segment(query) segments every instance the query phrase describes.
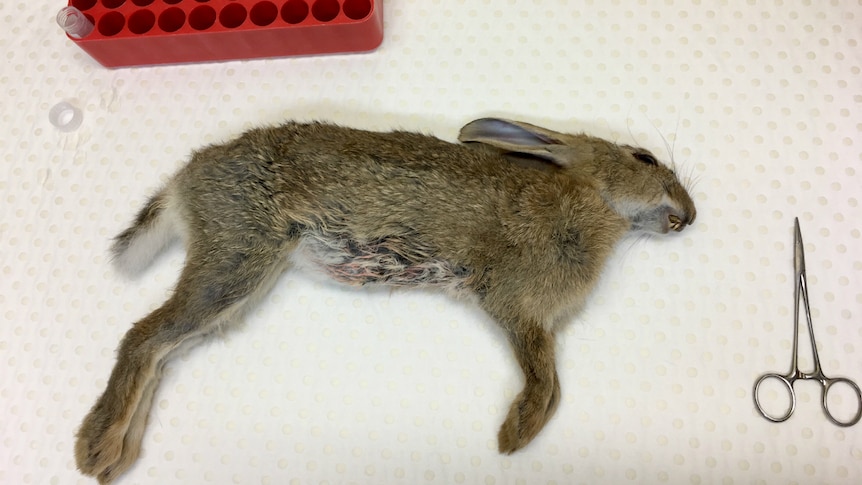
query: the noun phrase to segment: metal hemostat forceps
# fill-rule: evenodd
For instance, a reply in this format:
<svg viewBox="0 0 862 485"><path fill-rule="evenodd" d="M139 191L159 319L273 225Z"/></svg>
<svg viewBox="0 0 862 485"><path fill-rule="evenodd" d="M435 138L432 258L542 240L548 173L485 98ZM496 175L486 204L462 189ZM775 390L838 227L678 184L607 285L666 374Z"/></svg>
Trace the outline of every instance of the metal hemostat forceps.
<svg viewBox="0 0 862 485"><path fill-rule="evenodd" d="M767 373L758 378L754 386L754 401L757 411L766 419L773 422L783 422L790 418L796 407L796 395L793 385L798 380L812 380L819 383L822 391L821 404L824 413L830 421L839 426L848 427L858 423L862 414L862 393L856 383L844 377L832 378L825 376L822 371L816 346L810 309L803 245L798 218L795 218L794 260L795 279L794 288L794 323L793 352L789 374ZM783 383L789 392L791 404L786 414L777 417L767 414L761 404L758 392L762 383L769 379L776 379ZM857 403L857 410L854 417L846 421L841 421L834 416L828 408L827 397L832 385L843 383L852 388L856 395ZM798 364L800 295L803 302L812 351L813 359L813 371L809 373L800 371Z"/></svg>

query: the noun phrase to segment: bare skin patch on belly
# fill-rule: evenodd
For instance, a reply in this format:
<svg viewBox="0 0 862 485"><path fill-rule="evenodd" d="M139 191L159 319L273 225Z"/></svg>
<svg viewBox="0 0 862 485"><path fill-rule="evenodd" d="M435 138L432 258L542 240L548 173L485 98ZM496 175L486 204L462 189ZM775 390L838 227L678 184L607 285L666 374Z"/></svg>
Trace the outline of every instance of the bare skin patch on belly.
<svg viewBox="0 0 862 485"><path fill-rule="evenodd" d="M413 239L408 245L402 237L392 236L368 242L356 241L340 235L313 231L304 234L298 251L310 265L336 281L355 286L374 284L403 287L446 287L445 289L457 291L465 289L465 282L472 272L467 268L433 256L429 248L418 247Z"/></svg>

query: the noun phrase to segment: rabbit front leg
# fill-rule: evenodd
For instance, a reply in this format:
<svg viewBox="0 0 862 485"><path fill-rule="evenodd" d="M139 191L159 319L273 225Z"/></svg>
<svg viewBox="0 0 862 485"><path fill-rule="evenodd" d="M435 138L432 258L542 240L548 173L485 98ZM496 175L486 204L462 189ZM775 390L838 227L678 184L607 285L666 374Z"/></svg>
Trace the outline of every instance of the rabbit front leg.
<svg viewBox="0 0 862 485"><path fill-rule="evenodd" d="M555 412L560 400L560 387L555 365L555 341L553 333L537 322L525 322L521 321L507 329L509 341L525 377L524 388L512 403L507 416L498 433L498 446L501 453L510 454L522 448L535 438Z"/></svg>

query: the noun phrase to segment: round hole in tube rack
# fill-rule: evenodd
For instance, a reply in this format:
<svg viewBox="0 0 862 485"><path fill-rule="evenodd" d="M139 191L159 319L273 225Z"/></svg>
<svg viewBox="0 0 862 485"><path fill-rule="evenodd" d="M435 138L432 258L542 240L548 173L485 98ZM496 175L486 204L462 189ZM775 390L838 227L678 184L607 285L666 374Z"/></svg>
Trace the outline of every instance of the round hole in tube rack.
<svg viewBox="0 0 862 485"><path fill-rule="evenodd" d="M235 28L241 26L245 21L247 17L247 9L240 3L237 2L229 4L222 9L219 15L219 20L220 24L227 28Z"/></svg>
<svg viewBox="0 0 862 485"><path fill-rule="evenodd" d="M107 8L112 9L117 8L121 6L125 3L125 0L101 0L102 5Z"/></svg>
<svg viewBox="0 0 862 485"><path fill-rule="evenodd" d="M164 2L165 3L171 5L178 4L183 0L163 0Z"/></svg>
<svg viewBox="0 0 862 485"><path fill-rule="evenodd" d="M214 25L217 16L215 10L211 7L207 5L202 5L193 9L189 15L189 24L193 29L201 31L208 29Z"/></svg>
<svg viewBox="0 0 862 485"><path fill-rule="evenodd" d="M281 14L284 21L290 24L296 24L300 23L306 19L309 12L309 8L307 4L304 0L289 0L282 6Z"/></svg>
<svg viewBox="0 0 862 485"><path fill-rule="evenodd" d="M154 0L132 0L132 3L137 6L142 7L148 6L148 5L152 4Z"/></svg>
<svg viewBox="0 0 862 485"><path fill-rule="evenodd" d="M98 0L72 0L70 6L74 7L81 11L89 9L95 6Z"/></svg>
<svg viewBox="0 0 862 485"><path fill-rule="evenodd" d="M337 0L316 0L312 7L312 14L314 18L322 22L327 22L332 20L339 14L340 8L339 4Z"/></svg>
<svg viewBox="0 0 862 485"><path fill-rule="evenodd" d="M274 3L267 1L263 1L254 5L251 9L249 16L252 23L258 26L266 26L274 22L278 15L278 8Z"/></svg>
<svg viewBox="0 0 862 485"><path fill-rule="evenodd" d="M167 33L171 33L177 31L184 25L186 18L184 11L177 7L171 7L162 12L159 16L158 23L160 29Z"/></svg>
<svg viewBox="0 0 862 485"><path fill-rule="evenodd" d="M120 12L109 12L100 19L98 23L98 29L99 33L106 37L114 36L122 31L125 25L125 18Z"/></svg>
<svg viewBox="0 0 862 485"><path fill-rule="evenodd" d="M344 12L347 17L353 20L359 20L368 16L371 11L371 0L345 0L342 7Z"/></svg>
<svg viewBox="0 0 862 485"><path fill-rule="evenodd" d="M142 9L135 12L129 17L128 26L130 31L135 34L144 34L149 31L154 27L156 19L155 15L151 10Z"/></svg>

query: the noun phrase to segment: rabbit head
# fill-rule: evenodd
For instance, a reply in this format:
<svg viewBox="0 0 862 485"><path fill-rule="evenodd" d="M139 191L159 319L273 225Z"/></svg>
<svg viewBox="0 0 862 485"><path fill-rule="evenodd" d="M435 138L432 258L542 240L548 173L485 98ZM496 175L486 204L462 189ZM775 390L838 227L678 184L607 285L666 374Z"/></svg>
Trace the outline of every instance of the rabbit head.
<svg viewBox="0 0 862 485"><path fill-rule="evenodd" d="M696 216L694 203L672 169L661 163L647 150L626 145L618 145L602 139L583 134L564 134L522 122L491 118L484 118L469 123L460 130L459 141L483 144L504 152L545 161L575 177L589 181L594 184L610 207L630 222L632 230L665 234L671 230L680 231L693 222Z"/></svg>

